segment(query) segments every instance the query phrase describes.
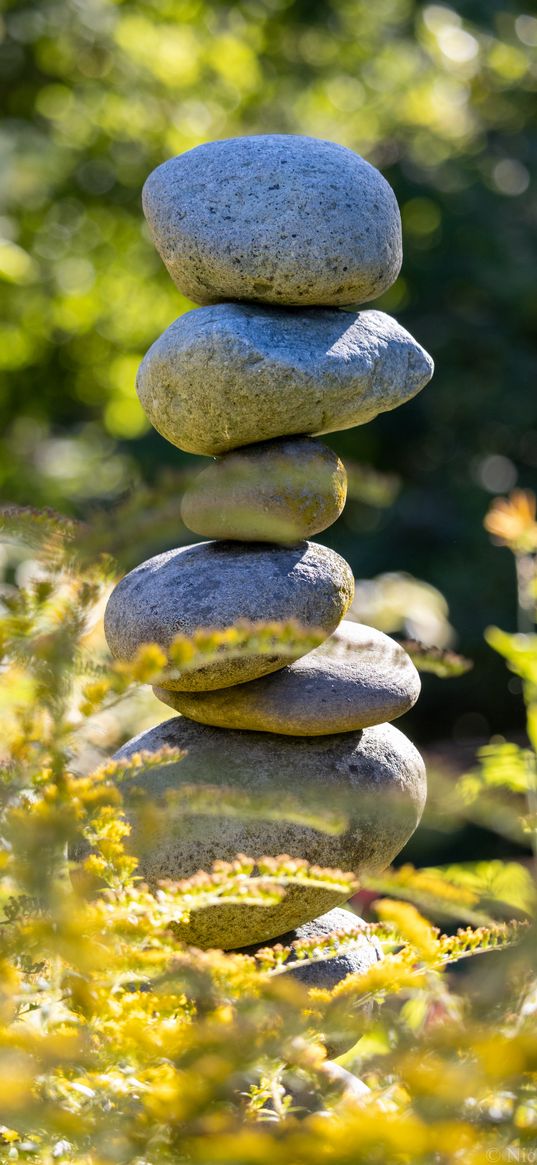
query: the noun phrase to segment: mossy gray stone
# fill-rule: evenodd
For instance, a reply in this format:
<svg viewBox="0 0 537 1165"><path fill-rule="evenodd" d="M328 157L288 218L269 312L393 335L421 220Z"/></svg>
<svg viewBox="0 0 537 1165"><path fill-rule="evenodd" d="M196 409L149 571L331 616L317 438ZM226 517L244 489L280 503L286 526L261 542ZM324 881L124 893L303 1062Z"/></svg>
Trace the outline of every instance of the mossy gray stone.
<svg viewBox="0 0 537 1165"><path fill-rule="evenodd" d="M338 518L345 504L347 478L343 463L332 450L316 439L296 437L257 444L223 456L201 472L184 494L181 507L181 516L186 526L204 537L247 541L292 542L308 538L330 526Z"/></svg>
<svg viewBox="0 0 537 1165"><path fill-rule="evenodd" d="M378 630L349 621L343 621L329 639L300 659L272 675L227 689L210 692L171 692L161 688L154 688L156 696L175 710L198 722L228 728L237 728L299 736L311 736L352 731L394 719L407 711L417 700L420 690L419 675L408 655L398 643Z"/></svg>
<svg viewBox="0 0 537 1165"><path fill-rule="evenodd" d="M319 544L304 541L289 547L262 544L212 541L174 549L144 562L123 578L112 593L105 612L105 632L110 650L116 658L130 660L142 643L155 642L166 649L177 635L191 636L200 629L230 629L240 621L255 622L295 620L307 630L320 629L328 636L336 627L352 601L355 583L350 567L337 553ZM271 654L251 653L238 658L223 650L212 661L194 670L178 670L164 683L167 688L188 691L212 690L255 679L285 666L290 658L276 650ZM308 650L297 647L296 657Z"/></svg>
<svg viewBox="0 0 537 1165"><path fill-rule="evenodd" d="M343 953L328 952L320 947L316 956L320 961L305 963L285 972L308 987L331 989L349 974L364 972L383 959L382 949L378 940L367 935L363 919L341 907L336 907L319 917L279 936L268 944L257 944L243 948L243 954L254 955L266 946L289 946L296 942L324 941L335 932L350 936L358 929L363 928L352 940L344 938L345 948ZM295 961L295 956L291 955L289 961Z"/></svg>
<svg viewBox="0 0 537 1165"><path fill-rule="evenodd" d="M193 310L180 316L153 344L140 365L136 389L145 412L158 432L173 444L188 452L216 456L244 445L296 434L324 434L360 425L414 397L432 377L433 360L408 332L387 314L372 310L356 314L337 310L312 310L294 311L227 303Z"/></svg>
<svg viewBox="0 0 537 1165"><path fill-rule="evenodd" d="M359 732L299 739L279 735L212 728L178 716L130 740L115 756L123 759L143 750L154 752L165 746L187 750L182 761L152 768L136 778L121 780L132 830L127 847L139 858L139 873L152 886L160 880L179 880L211 867L216 860L232 861L238 852L256 858L286 853L322 867L356 872L380 870L389 864L415 830L425 802L426 782L423 760L408 739L390 724ZM287 932L343 902L345 895L333 888L291 885L281 903L262 906L225 904L193 913L189 924L178 927L180 936L193 945L231 949L265 941ZM181 785L209 785L216 813L189 812L180 798ZM322 832L327 807L345 815L342 833ZM245 796L250 816L226 808L226 790ZM303 805L305 818L274 819L281 808L282 818L291 793L294 805Z"/></svg>
<svg viewBox="0 0 537 1165"><path fill-rule="evenodd" d="M143 190L143 208L155 245L177 287L193 301L202 304L232 299L291 305L340 305L365 302L380 295L395 281L402 263L402 248L400 215L394 193L379 171L354 152L340 145L309 137L273 134L207 142L160 165L149 175Z"/></svg>

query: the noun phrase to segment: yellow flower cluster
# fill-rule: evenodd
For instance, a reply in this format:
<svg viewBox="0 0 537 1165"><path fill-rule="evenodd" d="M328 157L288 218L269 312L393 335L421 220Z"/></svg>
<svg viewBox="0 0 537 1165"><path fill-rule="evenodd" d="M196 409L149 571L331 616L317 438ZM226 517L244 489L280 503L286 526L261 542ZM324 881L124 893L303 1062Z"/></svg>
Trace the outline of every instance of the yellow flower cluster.
<svg viewBox="0 0 537 1165"><path fill-rule="evenodd" d="M194 949L184 939L192 913L231 902L262 910L299 885L322 886L347 896L356 884L348 873L313 867L291 855L255 860L244 854L190 879L149 889L137 877L122 800L123 787L152 766L181 763L182 753L171 748L118 761L102 760L94 741L116 721L121 734L121 698L133 681L150 679L170 663L149 644L123 672L94 657L87 647L87 628L109 583L108 566L77 574L67 548L63 564L56 541L54 564L27 590L11 595L0 626L4 665L0 681L0 700L5 716L0 813L0 1161L29 1160L38 1165L169 1165L185 1161L203 1165L366 1165L486 1164L489 1160L529 1159L537 1130L537 1002L534 982L535 932L529 920L533 902L516 861L418 872L409 867L368 880L378 920L364 930L382 946L385 959L329 989L305 989L288 971L353 950L363 929L260 951L257 956ZM276 635L296 643L297 627L239 628L236 635L207 632L194 643L174 645L181 666L219 650L270 649ZM178 792L184 817L211 813L215 798L212 786L183 786ZM442 935L434 912L486 912L487 924ZM223 789L217 812L244 816L270 810ZM284 820L298 817L320 827L315 812L288 798L271 810ZM343 1064L364 1083L353 1092L327 1059L344 1045ZM450 966L468 959L468 975L450 979ZM461 803L461 813L475 811L481 789ZM481 781L488 796L506 790L504 782ZM513 779L508 796L523 799L525 786ZM342 819L326 812L326 828L337 832ZM502 922L507 907L519 921ZM434 922L423 916L426 902Z"/></svg>

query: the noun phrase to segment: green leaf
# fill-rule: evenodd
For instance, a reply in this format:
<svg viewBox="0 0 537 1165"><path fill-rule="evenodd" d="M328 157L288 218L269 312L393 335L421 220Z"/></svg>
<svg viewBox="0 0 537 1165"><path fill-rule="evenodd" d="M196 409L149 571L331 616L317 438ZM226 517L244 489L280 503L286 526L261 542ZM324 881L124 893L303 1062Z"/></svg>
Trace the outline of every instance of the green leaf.
<svg viewBox="0 0 537 1165"><path fill-rule="evenodd" d="M485 639L492 648L506 659L509 668L523 679L537 685L537 634L509 634L496 627L489 627L485 632Z"/></svg>

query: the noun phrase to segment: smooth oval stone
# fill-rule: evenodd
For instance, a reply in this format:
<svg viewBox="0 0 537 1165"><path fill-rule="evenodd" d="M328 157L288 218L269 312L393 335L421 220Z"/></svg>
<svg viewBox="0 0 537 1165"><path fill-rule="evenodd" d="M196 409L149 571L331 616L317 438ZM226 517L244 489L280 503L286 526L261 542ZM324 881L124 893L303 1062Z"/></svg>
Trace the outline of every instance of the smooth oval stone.
<svg viewBox="0 0 537 1165"><path fill-rule="evenodd" d="M105 613L105 633L110 650L116 658L130 660L142 643L155 642L166 649L177 634L191 636L199 629L230 629L241 621L262 622L294 620L307 629L320 629L328 636L335 629L351 602L355 590L351 567L335 552L317 543L301 542L290 547L230 542L203 542L172 550L145 561L122 579L110 596ZM255 679L285 666L290 657L277 652L271 655L254 653L235 659L230 652L223 651L216 658L195 670L179 670L163 685L168 688L187 691L211 690Z"/></svg>
<svg viewBox="0 0 537 1165"><path fill-rule="evenodd" d="M322 434L361 425L413 398L431 378L434 363L424 349L391 317L379 311L350 312L322 310L293 311L228 303L189 311L174 321L150 348L139 369L136 388L143 407L153 426L171 443L188 452L214 456L244 445L295 434Z"/></svg>
<svg viewBox="0 0 537 1165"><path fill-rule="evenodd" d="M262 135L205 143L157 167L147 179L142 193L144 212L157 249L177 287L190 299L202 304L232 299L291 305L340 305L365 302L378 296L395 281L402 263L401 222L395 194L380 172L348 148L326 141L294 135Z"/></svg>
<svg viewBox="0 0 537 1165"><path fill-rule="evenodd" d="M285 972L308 987L317 987L331 990L339 982L350 974L363 972L383 958L382 948L378 940L363 933L341 955L328 955L320 961L306 964ZM272 940L270 944L257 944L242 948L242 954L254 955L265 946L283 945L288 946L297 941L323 940L335 932L351 933L360 927L365 927L364 921L349 910L338 907Z"/></svg>
<svg viewBox="0 0 537 1165"><path fill-rule="evenodd" d="M127 848L139 858L139 873L153 887L158 880L179 880L202 870L209 871L216 860L232 861L239 852L254 858L285 853L324 867L356 872L380 870L388 865L409 838L419 822L427 792L423 760L408 739L390 724L356 732L308 739L208 727L178 716L132 739L115 756L125 758L143 750L154 751L166 746L188 751L182 761L156 767L131 780L124 778L121 784L132 829ZM192 914L190 923L177 927L180 937L197 946L231 949L269 940L307 922L342 902L347 895L317 886L290 885L282 902L268 906L220 904ZM225 789L243 793L254 810L261 799L276 809L292 794L297 804L314 809L322 821L327 805L344 813L348 824L340 834L326 833L309 823L263 817L263 809L248 818L225 812ZM189 813L181 802L174 803L174 793L183 785L199 784L213 786L216 814ZM140 805L141 791L145 794L147 809Z"/></svg>
<svg viewBox="0 0 537 1165"><path fill-rule="evenodd" d="M204 537L249 541L294 542L320 532L337 520L345 505L347 476L343 463L333 451L319 441L299 437L257 444L226 455L203 470L184 494L181 507L181 516L186 526Z"/></svg>
<svg viewBox="0 0 537 1165"><path fill-rule="evenodd" d="M171 692L156 686L154 694L166 704L197 722L228 728L237 728L299 736L319 735L352 731L395 719L407 711L417 700L421 687L418 672L402 647L382 632L350 621L343 621L329 639L320 646L275 674L247 683L214 692Z"/></svg>

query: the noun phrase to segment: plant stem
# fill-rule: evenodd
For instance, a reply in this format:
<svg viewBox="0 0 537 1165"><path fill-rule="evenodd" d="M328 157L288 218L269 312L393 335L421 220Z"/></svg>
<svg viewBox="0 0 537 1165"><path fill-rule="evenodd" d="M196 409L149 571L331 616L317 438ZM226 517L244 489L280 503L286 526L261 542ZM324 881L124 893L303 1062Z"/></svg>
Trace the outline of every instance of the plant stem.
<svg viewBox="0 0 537 1165"><path fill-rule="evenodd" d="M519 633L530 633L534 630L535 622L535 606L534 585L537 576L535 555L526 553L515 553L517 584L518 616L517 621Z"/></svg>

